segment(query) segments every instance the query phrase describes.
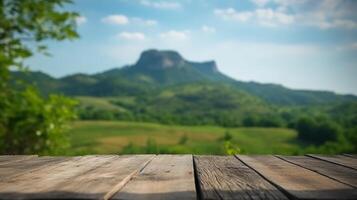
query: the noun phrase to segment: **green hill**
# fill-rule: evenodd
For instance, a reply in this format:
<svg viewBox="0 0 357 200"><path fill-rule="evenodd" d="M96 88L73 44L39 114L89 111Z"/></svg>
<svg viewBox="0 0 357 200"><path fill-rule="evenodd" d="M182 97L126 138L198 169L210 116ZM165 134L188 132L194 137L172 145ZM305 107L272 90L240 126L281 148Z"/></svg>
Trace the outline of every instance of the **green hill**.
<svg viewBox="0 0 357 200"><path fill-rule="evenodd" d="M41 72L31 72L27 73L19 72L12 72L17 77L29 81L37 85L44 94L55 92L75 96L94 96L98 97L113 96L137 96L160 92L162 90L167 90L167 87L175 87L182 84L209 84L230 85L229 92L243 91L268 103L278 105L314 105L341 102L356 101L357 97L352 95L338 95L332 92L324 91L316 91L294 90L286 88L280 85L272 84L264 84L253 82L244 82L235 80L221 73L218 69L214 61L202 62L194 62L185 60L179 53L172 51L147 50L142 53L139 59L135 64L113 69L100 73L90 75L88 74L75 74L57 79Z"/></svg>
<svg viewBox="0 0 357 200"><path fill-rule="evenodd" d="M273 111L271 107L262 100L246 92L240 90L230 85L219 83L214 84L205 82L200 83L189 83L167 87L144 96L137 96L131 101L118 97L111 100L112 103L121 107L129 111L134 118L138 119L155 121L167 123L192 124L216 124L233 126L234 125L241 125L243 119L253 115L257 117L260 115L267 115Z"/></svg>

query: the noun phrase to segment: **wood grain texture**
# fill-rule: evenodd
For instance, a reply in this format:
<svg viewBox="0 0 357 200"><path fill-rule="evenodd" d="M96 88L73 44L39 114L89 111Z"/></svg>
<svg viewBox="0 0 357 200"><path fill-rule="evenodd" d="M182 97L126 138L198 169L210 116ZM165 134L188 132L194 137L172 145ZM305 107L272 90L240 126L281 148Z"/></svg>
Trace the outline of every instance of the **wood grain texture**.
<svg viewBox="0 0 357 200"><path fill-rule="evenodd" d="M110 199L114 196L114 199L196 199L196 188L194 176L194 166L196 166L196 181L198 189L199 198L206 199L283 199L287 196L291 199L357 199L357 192L356 188L357 172L354 168L355 155L325 156L318 155L302 156L237 156L237 158L230 156L198 156L193 159L191 155L139 155L121 156L109 155L107 156L54 157L20 156L0 156L0 199Z"/></svg>
<svg viewBox="0 0 357 200"><path fill-rule="evenodd" d="M340 165L357 170L357 159L350 157L339 155L324 155L308 154L307 156L318 159L333 163Z"/></svg>
<svg viewBox="0 0 357 200"><path fill-rule="evenodd" d="M33 159L39 157L36 155L2 155L4 156L0 156L0 166L4 164L5 164L13 162L23 161L24 160Z"/></svg>
<svg viewBox="0 0 357 200"><path fill-rule="evenodd" d="M247 166L233 156L195 156L194 158L198 182L202 198L203 199L287 199L284 194L280 192L277 188L272 185Z"/></svg>
<svg viewBox="0 0 357 200"><path fill-rule="evenodd" d="M42 168L48 168L55 164L71 159L67 157L49 157L45 156L43 157L35 157L27 159L19 160L15 162L11 162L1 163L0 166L0 182L5 180L6 179L10 179L23 174L29 173L33 173L33 172Z"/></svg>
<svg viewBox="0 0 357 200"><path fill-rule="evenodd" d="M357 154L342 154L345 156L351 157L357 159Z"/></svg>
<svg viewBox="0 0 357 200"><path fill-rule="evenodd" d="M194 181L193 164L192 155L158 155L136 176L121 189L118 193L114 195L112 199L144 199L148 200L153 199L186 199L184 200L196 199L195 185Z"/></svg>
<svg viewBox="0 0 357 200"><path fill-rule="evenodd" d="M355 170L331 163L309 157L303 156L277 156L280 157L280 158L290 162L299 166L303 167L321 174L336 180L343 183L347 184L353 187L357 188L357 170Z"/></svg>
<svg viewBox="0 0 357 200"><path fill-rule="evenodd" d="M0 199L43 199L56 194L57 190L56 189L57 185L70 182L74 177L78 176L96 168L105 163L118 158L115 156L84 156L82 157L73 157L66 161L62 162L37 170L32 173L28 173L8 179L2 180L0 183Z"/></svg>
<svg viewBox="0 0 357 200"><path fill-rule="evenodd" d="M111 160L87 172L74 177L72 179L57 185L52 189L58 191L54 193L49 193L46 198L67 199L73 198L88 199L108 199L124 186L134 175L139 173L139 171L155 156L151 155L135 155L131 156L119 156L115 159Z"/></svg>
<svg viewBox="0 0 357 200"><path fill-rule="evenodd" d="M247 156L239 155L238 158L253 169L283 190L288 193L293 197L299 199L357 199L357 191L352 187L333 180L325 176L323 176L317 173L290 163L273 156Z"/></svg>

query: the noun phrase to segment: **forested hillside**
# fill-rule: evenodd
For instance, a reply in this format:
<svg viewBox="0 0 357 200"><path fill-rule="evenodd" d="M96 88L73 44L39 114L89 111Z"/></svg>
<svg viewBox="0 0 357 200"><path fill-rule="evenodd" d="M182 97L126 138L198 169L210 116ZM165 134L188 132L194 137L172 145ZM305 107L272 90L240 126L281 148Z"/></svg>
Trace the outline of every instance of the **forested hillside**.
<svg viewBox="0 0 357 200"><path fill-rule="evenodd" d="M29 72L24 74L23 72L12 72L17 77L27 80L36 84L45 95L51 92L56 92L76 96L95 96L99 97L108 96L121 96L150 94L162 89L181 84L188 84L200 82L204 82L208 84L226 84L231 86L232 92L240 90L257 97L271 104L284 105L313 105L357 100L357 97L352 95L338 95L332 92L322 91L292 90L276 84L264 84L253 82L244 82L235 80L221 73L216 65L215 61L201 62L194 62L188 61L181 57L177 52L169 51L147 50L142 53L137 63L119 68L115 68L101 73L93 74L75 74L57 79L45 74L42 72Z"/></svg>
<svg viewBox="0 0 357 200"><path fill-rule="evenodd" d="M293 128L300 132L299 136L302 141L320 145L326 142L338 142L330 145L338 145L342 148L356 148L347 145L356 141L357 103L357 97L352 95L339 95L332 92L322 91L292 90L280 85L238 81L231 78L220 72L214 61L203 62L199 63L185 60L177 52L169 51L148 50L143 52L136 64L113 69L98 74L76 74L57 79L41 72L13 72L14 77L36 84L44 95L52 93L59 93L76 97L79 101L78 111L80 119L93 120L117 120L154 122L166 124L199 125L217 125L227 127L286 127ZM339 149L334 146L332 149Z"/></svg>

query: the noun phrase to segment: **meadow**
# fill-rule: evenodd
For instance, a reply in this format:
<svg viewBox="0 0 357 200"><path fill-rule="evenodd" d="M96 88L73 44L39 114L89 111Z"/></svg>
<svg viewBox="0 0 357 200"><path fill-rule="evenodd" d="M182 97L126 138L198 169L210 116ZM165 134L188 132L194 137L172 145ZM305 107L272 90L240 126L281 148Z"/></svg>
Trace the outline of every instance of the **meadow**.
<svg viewBox="0 0 357 200"><path fill-rule="evenodd" d="M297 134L295 130L283 128L228 128L216 126L189 126L167 125L139 122L105 121L76 121L71 125L71 129L67 132L71 145L70 149L65 153L69 155L100 154L123 154L146 153L162 153L181 154L185 153L200 154L216 154L220 155L229 153L229 151L244 154L283 154L288 155L301 154L304 147L297 139Z"/></svg>

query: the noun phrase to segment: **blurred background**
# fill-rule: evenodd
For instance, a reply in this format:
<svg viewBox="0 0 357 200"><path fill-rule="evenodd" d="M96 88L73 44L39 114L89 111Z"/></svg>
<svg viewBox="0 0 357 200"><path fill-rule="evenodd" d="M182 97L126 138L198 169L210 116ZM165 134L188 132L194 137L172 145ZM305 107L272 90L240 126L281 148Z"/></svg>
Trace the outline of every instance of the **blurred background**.
<svg viewBox="0 0 357 200"><path fill-rule="evenodd" d="M299 155L309 153L335 154L340 153L357 153L357 12L357 2L352 0L208 0L129 0L53 0L49 1L33 0L0 0L0 154L78 155L95 154L182 153L203 154L272 154Z"/></svg>

